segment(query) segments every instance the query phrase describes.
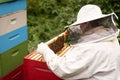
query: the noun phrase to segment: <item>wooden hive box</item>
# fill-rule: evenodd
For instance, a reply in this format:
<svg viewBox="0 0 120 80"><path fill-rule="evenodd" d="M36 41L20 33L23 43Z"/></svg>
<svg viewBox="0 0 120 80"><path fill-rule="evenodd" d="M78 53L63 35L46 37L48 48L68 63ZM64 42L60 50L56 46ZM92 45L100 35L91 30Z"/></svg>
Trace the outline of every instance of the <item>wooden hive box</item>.
<svg viewBox="0 0 120 80"><path fill-rule="evenodd" d="M39 54L38 54L36 50L35 50L29 54L25 57L24 58L24 74L25 80L63 80L61 79L54 74L51 70L49 70L48 66L47 66L45 61L43 57ZM67 45L65 43L66 34L64 33L63 33L59 35L54 38L53 38L47 42L46 43L58 56L62 56L70 47Z"/></svg>

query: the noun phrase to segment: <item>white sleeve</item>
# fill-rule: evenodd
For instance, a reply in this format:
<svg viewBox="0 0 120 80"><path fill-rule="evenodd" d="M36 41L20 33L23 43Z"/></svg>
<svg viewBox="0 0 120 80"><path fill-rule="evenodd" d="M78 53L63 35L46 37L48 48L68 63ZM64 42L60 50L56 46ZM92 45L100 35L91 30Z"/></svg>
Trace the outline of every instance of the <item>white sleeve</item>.
<svg viewBox="0 0 120 80"><path fill-rule="evenodd" d="M46 47L44 51L43 49L44 55L43 53L44 58L46 61L48 66L56 75L65 80L77 80L89 78L93 77L93 75L102 71L104 72L108 71L108 73L104 73L107 74L107 79L109 79L111 78L111 74L110 76L109 72L114 72L117 69L114 68L118 68L116 66L116 57L120 57L118 56L119 54L119 46L120 45L116 45L116 43L110 42L101 42L99 43L92 43L81 45L82 46L75 47L67 52L66 53L66 54L61 57L57 56L50 48ZM96 75L96 79L102 80L106 80L105 76L102 75L102 77L98 75L97 77ZM114 78L113 75L114 73L112 74L112 78ZM41 50L44 48L41 48L40 51L41 53ZM116 80L117 79L110 79L112 80ZM118 46L118 48L116 48L117 46ZM110 41L112 41L111 39ZM105 79L103 79L104 77ZM93 80L92 78L91 80Z"/></svg>
<svg viewBox="0 0 120 80"><path fill-rule="evenodd" d="M46 50L44 56L45 59L49 68L58 76L64 79L65 79L75 76L76 74L80 74L82 75L78 77L84 78L82 77L87 77L86 75L90 76L92 74L89 74L89 70L87 70L87 69L94 60L96 52L95 50L90 50L89 48L85 48L81 49L78 47L76 48L74 48L74 49L67 52L66 55L65 55L61 57L57 57L59 56L55 55L53 51L49 49Z"/></svg>

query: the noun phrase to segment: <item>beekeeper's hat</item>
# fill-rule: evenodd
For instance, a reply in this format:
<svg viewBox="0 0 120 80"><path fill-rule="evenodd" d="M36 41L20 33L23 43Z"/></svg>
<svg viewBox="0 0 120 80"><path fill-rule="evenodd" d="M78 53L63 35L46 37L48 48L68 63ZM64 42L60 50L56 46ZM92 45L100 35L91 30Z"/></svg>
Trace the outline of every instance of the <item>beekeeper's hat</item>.
<svg viewBox="0 0 120 80"><path fill-rule="evenodd" d="M115 13L107 14L108 15L102 14L102 13L101 9L96 5L89 4L84 6L79 10L77 17L77 21L70 25L70 26L75 25L86 22L94 20L105 17L109 16L114 14Z"/></svg>

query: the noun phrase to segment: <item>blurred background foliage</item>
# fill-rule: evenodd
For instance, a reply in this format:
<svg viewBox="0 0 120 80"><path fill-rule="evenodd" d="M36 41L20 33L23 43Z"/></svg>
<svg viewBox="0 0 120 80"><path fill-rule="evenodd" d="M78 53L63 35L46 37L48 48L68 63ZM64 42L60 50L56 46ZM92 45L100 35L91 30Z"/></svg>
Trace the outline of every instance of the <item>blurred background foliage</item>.
<svg viewBox="0 0 120 80"><path fill-rule="evenodd" d="M64 27L73 23L76 19L77 14L80 8L85 5L88 4L95 4L101 7L103 13L106 14L108 13L115 12L119 18L120 14L120 1L118 0L27 0L27 7L28 29L29 41L28 48L29 52L37 48L37 44L39 44L41 42L45 42L58 35L59 34L64 31ZM120 19L118 20L117 21L118 26L120 29L119 24L120 26Z"/></svg>

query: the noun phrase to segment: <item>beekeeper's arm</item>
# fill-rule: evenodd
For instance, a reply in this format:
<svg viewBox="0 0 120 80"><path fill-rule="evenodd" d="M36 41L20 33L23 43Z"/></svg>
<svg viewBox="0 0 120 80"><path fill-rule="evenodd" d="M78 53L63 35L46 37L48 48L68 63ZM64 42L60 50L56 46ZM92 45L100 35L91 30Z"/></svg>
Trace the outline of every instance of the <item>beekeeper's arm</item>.
<svg viewBox="0 0 120 80"><path fill-rule="evenodd" d="M79 47L74 49L75 50L68 51L65 56L60 57L56 55L55 54L47 45L48 44L42 43L38 45L37 51L42 54L43 54L44 58L46 61L48 66L55 74L64 79L66 79L74 76L78 74L82 74L78 76L80 77L78 78L86 78L91 76L92 75L91 70L86 69L92 64L96 55L94 54L99 53L95 51L93 47L93 50L90 50L89 46L88 48L82 47L84 48L79 49ZM80 54L83 53L85 54Z"/></svg>

